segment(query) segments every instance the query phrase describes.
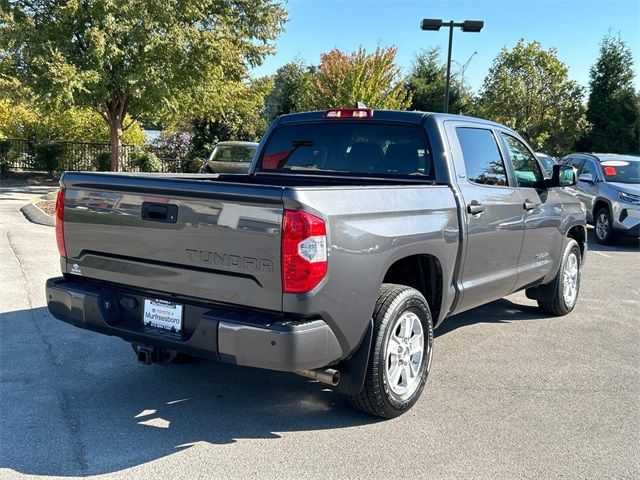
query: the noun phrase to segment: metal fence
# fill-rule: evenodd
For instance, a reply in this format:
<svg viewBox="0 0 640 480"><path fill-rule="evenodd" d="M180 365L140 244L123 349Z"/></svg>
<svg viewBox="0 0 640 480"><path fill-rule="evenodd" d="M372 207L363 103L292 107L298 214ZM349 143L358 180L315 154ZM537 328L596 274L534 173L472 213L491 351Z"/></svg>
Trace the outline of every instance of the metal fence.
<svg viewBox="0 0 640 480"><path fill-rule="evenodd" d="M72 170L88 171L100 169L100 162L110 151L110 144L106 143L76 142L37 142L27 139L0 139L0 161L3 165L3 170L22 171L46 171L53 170L57 171ZM186 160L169 156L166 151L148 146L142 147L126 144L122 146L120 170L131 171L136 170L132 161L136 153L147 152L156 154L161 163L161 172L183 172ZM52 156L56 156L52 162Z"/></svg>

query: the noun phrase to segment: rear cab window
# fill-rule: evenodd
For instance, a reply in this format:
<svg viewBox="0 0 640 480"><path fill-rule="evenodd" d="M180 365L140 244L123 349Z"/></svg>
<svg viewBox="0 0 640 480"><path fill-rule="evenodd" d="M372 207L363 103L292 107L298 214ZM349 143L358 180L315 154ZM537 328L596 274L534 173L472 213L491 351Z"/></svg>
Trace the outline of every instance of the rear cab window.
<svg viewBox="0 0 640 480"><path fill-rule="evenodd" d="M381 176L415 176L434 179L433 168L425 130L418 125L399 124L365 121L330 120L326 121L295 124L283 124L277 127L271 135L258 162L257 171L269 172L328 173L351 174Z"/></svg>

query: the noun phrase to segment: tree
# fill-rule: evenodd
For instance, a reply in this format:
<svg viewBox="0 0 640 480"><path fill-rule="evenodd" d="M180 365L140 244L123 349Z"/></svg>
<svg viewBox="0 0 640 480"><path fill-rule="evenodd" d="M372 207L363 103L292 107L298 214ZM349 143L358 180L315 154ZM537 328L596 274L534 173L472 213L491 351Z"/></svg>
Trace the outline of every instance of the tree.
<svg viewBox="0 0 640 480"><path fill-rule="evenodd" d="M615 153L640 153L639 137L640 133L640 107L637 94L634 89L633 82L634 75L633 68L633 57L630 49L620 38L609 35L605 37L601 45L599 58L590 71L590 91L586 116L592 127L585 137L580 146L585 150Z"/></svg>
<svg viewBox="0 0 640 480"><path fill-rule="evenodd" d="M355 53L345 53L336 49L321 55L321 62L314 75L308 97L301 107L308 110L315 109L322 110L328 108L350 107L359 101L364 102L369 108L390 109L406 109L410 104L410 97L406 89L400 68L394 64L396 49L393 47L379 48L371 54L367 54L363 48L359 48Z"/></svg>
<svg viewBox="0 0 640 480"><path fill-rule="evenodd" d="M571 151L576 141L584 131L587 125L584 113L585 109L582 102L583 90L578 83L568 78L568 68L557 57L555 49L543 50L538 42L526 43L521 39L511 51L503 48L493 63L480 91L475 110L476 114L504 124L516 130L526 138L534 149L541 150L553 155L560 155Z"/></svg>
<svg viewBox="0 0 640 480"><path fill-rule="evenodd" d="M237 84L235 89L228 92L227 100L222 107L202 112L199 116L190 121L192 134L191 142L192 148L191 155L202 158L208 156L215 144L221 141L233 140L258 141L268 126L264 115L265 107L265 99L274 86L270 77L264 77Z"/></svg>
<svg viewBox="0 0 640 480"><path fill-rule="evenodd" d="M313 68L307 67L300 61L295 61L288 63L279 68L273 77L273 88L265 99L265 117L270 121L281 115L301 111L309 94L313 77Z"/></svg>
<svg viewBox="0 0 640 480"><path fill-rule="evenodd" d="M248 66L256 66L272 49L271 41L280 33L286 13L278 0L183 0L179 2L167 2L159 0L126 0L115 2L96 0L50 0L42 3L29 0L12 0L0 15L0 58L9 55L15 63L15 72L33 91L39 99L57 104L93 109L100 114L110 129L112 171L118 169L123 132L141 115L155 115L161 111L178 112L191 103L182 101L204 84L223 78L227 81L239 81L245 73ZM131 121L126 122L127 114L131 115Z"/></svg>
<svg viewBox="0 0 640 480"><path fill-rule="evenodd" d="M414 61L407 83L407 87L412 97L410 109L431 112L441 112L443 108L446 79L446 65L440 61L440 49L436 47L419 52ZM470 106L472 97L467 87L453 74L450 81L450 92L449 111L454 113L465 112Z"/></svg>
<svg viewBox="0 0 640 480"><path fill-rule="evenodd" d="M108 127L98 113L89 109L69 108L44 110L28 99L22 100L0 99L0 137L9 138L27 138L37 141L46 142L57 141L94 142L108 142L110 137ZM143 145L146 140L145 133L137 122L133 122L130 128L123 133L123 142L127 144Z"/></svg>

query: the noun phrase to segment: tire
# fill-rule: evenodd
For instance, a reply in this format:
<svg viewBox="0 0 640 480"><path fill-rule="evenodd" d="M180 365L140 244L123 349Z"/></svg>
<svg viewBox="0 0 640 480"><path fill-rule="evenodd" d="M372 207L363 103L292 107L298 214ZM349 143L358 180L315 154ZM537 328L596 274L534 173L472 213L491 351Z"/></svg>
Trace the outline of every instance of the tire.
<svg viewBox="0 0 640 480"><path fill-rule="evenodd" d="M581 277L581 253L578 243L570 238L563 251L560 267L556 276L552 283L556 286L553 289L554 294L550 299L538 300L538 305L544 312L552 315L561 316L568 314L574 309L579 294Z"/></svg>
<svg viewBox="0 0 640 480"><path fill-rule="evenodd" d="M612 245L616 243L618 238L617 232L613 228L613 222L609 208L605 206L598 209L595 215L594 223L597 242L604 245Z"/></svg>
<svg viewBox="0 0 640 480"><path fill-rule="evenodd" d="M213 172L209 166L209 165L205 163L201 168L200 167L199 173L204 174L212 174Z"/></svg>
<svg viewBox="0 0 640 480"><path fill-rule="evenodd" d="M431 313L427 302L421 293L410 287L392 284L382 284L373 314L374 326L372 347L369 358L364 387L360 393L350 396L350 401L355 408L375 416L386 418L394 418L408 411L416 402L420 396L427 380L431 364L433 344L433 325ZM422 345L421 355L418 347Z"/></svg>

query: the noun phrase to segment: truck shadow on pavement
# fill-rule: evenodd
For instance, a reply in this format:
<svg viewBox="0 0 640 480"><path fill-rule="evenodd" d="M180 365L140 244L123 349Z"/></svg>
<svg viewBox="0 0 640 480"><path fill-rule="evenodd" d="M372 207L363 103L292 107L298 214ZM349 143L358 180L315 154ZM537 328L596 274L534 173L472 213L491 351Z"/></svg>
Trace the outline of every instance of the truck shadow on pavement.
<svg viewBox="0 0 640 480"><path fill-rule="evenodd" d="M319 383L291 374L241 367L205 360L166 366L138 364L129 345L120 340L77 329L52 319L45 307L0 314L0 334L9 334L2 340L0 396L3 405L0 417L0 471L5 468L26 474L54 476L83 476L115 472L159 459L201 443L209 444L207 455L229 455L228 450L211 448L217 444L227 444L246 439L279 439L280 432L309 431L350 427L376 423L376 419L350 409L347 398L325 388ZM21 339L9 324L23 323L27 329ZM41 325L29 328L32 319Z"/></svg>
<svg viewBox="0 0 640 480"><path fill-rule="evenodd" d="M138 364L129 345L123 341L78 329L52 319L45 307L0 314L0 333L2 337L0 390L3 408L0 418L0 467L27 474L54 476L84 476L115 472L147 463L190 448L207 448L206 456L229 455L229 450L215 447L246 439L279 439L282 432L325 430L367 425L380 421L351 409L348 400L313 381L291 374L241 367L205 360L166 366ZM504 299L450 318L435 332L438 337L458 328L480 322L504 322L545 318L537 309Z"/></svg>
<svg viewBox="0 0 640 480"><path fill-rule="evenodd" d="M505 297L490 303L464 312L445 319L439 327L434 330L434 337L439 337L459 328L480 323L508 323L512 321L535 320L542 320L554 318L545 314L536 306L515 303Z"/></svg>

